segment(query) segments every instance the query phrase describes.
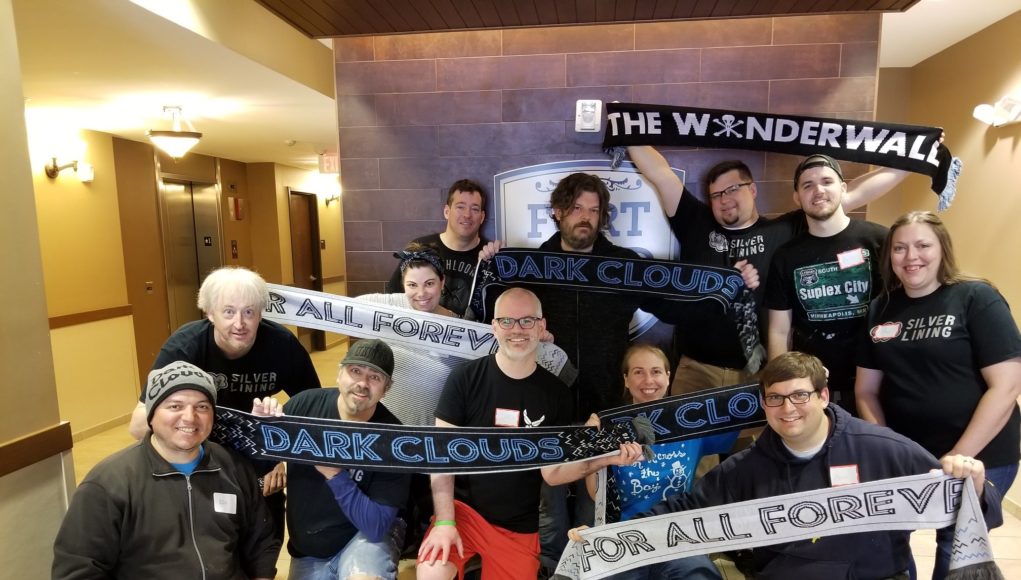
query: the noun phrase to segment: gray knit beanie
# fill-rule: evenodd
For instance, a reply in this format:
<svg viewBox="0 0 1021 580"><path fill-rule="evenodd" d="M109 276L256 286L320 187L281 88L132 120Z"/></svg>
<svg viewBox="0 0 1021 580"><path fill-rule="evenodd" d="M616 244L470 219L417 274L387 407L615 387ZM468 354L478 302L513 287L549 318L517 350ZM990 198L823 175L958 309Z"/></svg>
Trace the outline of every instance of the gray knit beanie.
<svg viewBox="0 0 1021 580"><path fill-rule="evenodd" d="M193 390L204 392L215 407L217 391L214 381L210 375L192 364L184 361L175 361L160 369L153 370L149 373L145 389L145 404L147 420L147 424L151 423L152 418L156 408L165 398L174 392L182 390Z"/></svg>

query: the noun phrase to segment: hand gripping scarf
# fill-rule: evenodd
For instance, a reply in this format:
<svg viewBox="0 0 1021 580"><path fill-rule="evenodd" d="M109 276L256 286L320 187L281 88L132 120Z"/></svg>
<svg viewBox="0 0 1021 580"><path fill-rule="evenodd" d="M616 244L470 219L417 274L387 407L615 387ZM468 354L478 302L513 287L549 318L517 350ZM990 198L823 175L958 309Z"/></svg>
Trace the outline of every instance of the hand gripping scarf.
<svg viewBox="0 0 1021 580"><path fill-rule="evenodd" d="M554 578L559 580L596 579L635 568L679 558L852 533L898 530L937 529L956 524L949 579L954 580L1004 579L993 561L988 534L977 495L970 480L955 479L942 474L921 474L831 488L827 488L621 522L582 530L582 542L571 541L560 559Z"/></svg>
<svg viewBox="0 0 1021 580"><path fill-rule="evenodd" d="M932 179L932 188L939 198L938 210L943 211L952 203L962 163L939 141L942 128L852 120L633 103L607 103L607 122L603 146L614 158L615 165L624 157L622 147L631 145L684 146L757 150L797 155L825 154L838 159L895 168L926 175Z"/></svg>

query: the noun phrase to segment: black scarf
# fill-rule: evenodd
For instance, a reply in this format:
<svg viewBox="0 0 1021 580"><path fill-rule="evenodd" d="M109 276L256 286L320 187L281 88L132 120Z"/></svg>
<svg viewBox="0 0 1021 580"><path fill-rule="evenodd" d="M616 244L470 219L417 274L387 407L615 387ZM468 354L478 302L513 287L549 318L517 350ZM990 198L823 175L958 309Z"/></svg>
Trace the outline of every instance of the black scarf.
<svg viewBox="0 0 1021 580"><path fill-rule="evenodd" d="M879 165L927 175L932 178L932 189L938 194L940 212L948 208L953 199L962 162L951 155L949 149L940 143L941 128L840 119L631 103L607 103L607 127L602 147L613 155L616 163L623 157L623 151L617 148L631 145L686 146L756 150L798 155L825 154L841 160Z"/></svg>

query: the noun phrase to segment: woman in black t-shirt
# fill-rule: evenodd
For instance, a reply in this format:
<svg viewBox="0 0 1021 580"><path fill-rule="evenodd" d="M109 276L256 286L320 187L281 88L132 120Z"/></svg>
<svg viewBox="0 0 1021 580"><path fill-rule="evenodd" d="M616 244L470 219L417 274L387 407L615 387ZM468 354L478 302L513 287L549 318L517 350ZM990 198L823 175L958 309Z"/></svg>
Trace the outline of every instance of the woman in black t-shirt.
<svg viewBox="0 0 1021 580"><path fill-rule="evenodd" d="M936 457L957 454L975 457L986 463L986 477L1005 495L1017 474L1021 439L1021 417L1016 400L1021 393L1021 337L1005 300L988 282L963 276L958 269L948 231L940 219L931 212L913 211L899 218L890 229L880 258L885 291L869 306L868 334L862 338L856 378L856 394L859 413L863 419L887 426L915 440ZM938 532L938 552L933 578L943 578L949 563L952 529Z"/></svg>

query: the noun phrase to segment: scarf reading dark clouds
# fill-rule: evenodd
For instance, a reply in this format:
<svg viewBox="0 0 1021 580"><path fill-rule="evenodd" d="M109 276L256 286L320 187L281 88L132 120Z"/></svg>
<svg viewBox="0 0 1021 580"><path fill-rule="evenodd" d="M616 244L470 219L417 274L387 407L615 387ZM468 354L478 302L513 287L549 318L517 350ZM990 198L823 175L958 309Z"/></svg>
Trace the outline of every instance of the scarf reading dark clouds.
<svg viewBox="0 0 1021 580"><path fill-rule="evenodd" d="M491 319L487 294L495 289L501 291L511 285L535 285L601 292L635 293L654 298L677 301L711 300L721 304L736 327L750 372L756 372L763 360L753 295L737 270L699 265L639 258L624 258L517 248L503 248L489 261L481 260L476 271L470 306L479 320Z"/></svg>
<svg viewBox="0 0 1021 580"><path fill-rule="evenodd" d="M607 103L607 121L603 147L614 156L614 164L624 157L620 147L636 145L730 148L765 151L797 155L825 154L837 159L894 168L929 176L932 180L932 188L939 198L939 211L947 209L953 199L961 167L960 159L953 157L947 147L940 143L941 128L841 119L632 103Z"/></svg>

